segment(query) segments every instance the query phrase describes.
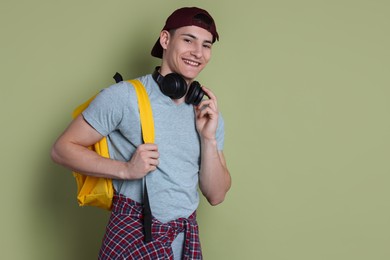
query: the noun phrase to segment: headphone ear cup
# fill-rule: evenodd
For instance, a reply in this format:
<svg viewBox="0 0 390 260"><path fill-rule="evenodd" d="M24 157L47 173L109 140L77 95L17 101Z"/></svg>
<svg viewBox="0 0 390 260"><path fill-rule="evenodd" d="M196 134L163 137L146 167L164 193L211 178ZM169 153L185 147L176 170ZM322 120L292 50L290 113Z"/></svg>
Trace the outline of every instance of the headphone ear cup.
<svg viewBox="0 0 390 260"><path fill-rule="evenodd" d="M186 103L189 104L198 105L202 100L205 94L201 87L200 83L197 81L193 81L190 86L187 94L185 100Z"/></svg>
<svg viewBox="0 0 390 260"><path fill-rule="evenodd" d="M166 95L172 98L173 99L179 99L183 97L186 94L187 90L187 85L185 81L179 74L175 73L171 73L166 75L160 85L161 91Z"/></svg>

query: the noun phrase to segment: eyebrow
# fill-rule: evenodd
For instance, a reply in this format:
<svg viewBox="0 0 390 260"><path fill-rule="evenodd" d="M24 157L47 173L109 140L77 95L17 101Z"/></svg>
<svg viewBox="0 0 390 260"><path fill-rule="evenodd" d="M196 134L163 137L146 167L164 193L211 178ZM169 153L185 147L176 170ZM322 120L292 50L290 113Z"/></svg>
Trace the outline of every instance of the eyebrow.
<svg viewBox="0 0 390 260"><path fill-rule="evenodd" d="M186 36L196 40L198 40L198 39L195 35L188 33L184 33L180 35L185 36ZM207 43L212 45L213 43L213 42L209 40L205 40L204 43Z"/></svg>

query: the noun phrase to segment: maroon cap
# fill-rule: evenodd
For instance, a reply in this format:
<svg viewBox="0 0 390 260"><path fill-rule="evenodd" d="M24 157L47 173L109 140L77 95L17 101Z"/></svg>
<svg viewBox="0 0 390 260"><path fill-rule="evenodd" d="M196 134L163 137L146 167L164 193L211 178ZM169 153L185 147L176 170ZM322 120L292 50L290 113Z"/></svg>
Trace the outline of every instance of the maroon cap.
<svg viewBox="0 0 390 260"><path fill-rule="evenodd" d="M167 19L166 23L162 30L170 30L175 29L186 26L197 26L207 30L213 35L213 44L217 40L219 40L219 36L217 32L216 27L214 20L209 13L205 10L195 7L186 7L175 10ZM163 49L160 43L160 37L155 44L151 52L151 55L158 58L162 58Z"/></svg>

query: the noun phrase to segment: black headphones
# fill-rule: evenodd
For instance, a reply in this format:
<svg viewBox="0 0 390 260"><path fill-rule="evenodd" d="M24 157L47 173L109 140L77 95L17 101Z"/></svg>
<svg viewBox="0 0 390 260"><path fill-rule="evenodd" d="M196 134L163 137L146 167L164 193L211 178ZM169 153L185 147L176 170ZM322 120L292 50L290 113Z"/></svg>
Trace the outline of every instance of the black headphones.
<svg viewBox="0 0 390 260"><path fill-rule="evenodd" d="M204 93L199 82L195 81L192 82L188 88L187 84L183 77L177 73L170 73L163 77L159 72L160 67L158 65L155 69L152 75L153 79L156 81L159 86L162 93L168 96L173 99L179 99L183 97L186 93L185 102L188 104L198 105L204 97ZM187 91L187 87L188 89L188 94Z"/></svg>

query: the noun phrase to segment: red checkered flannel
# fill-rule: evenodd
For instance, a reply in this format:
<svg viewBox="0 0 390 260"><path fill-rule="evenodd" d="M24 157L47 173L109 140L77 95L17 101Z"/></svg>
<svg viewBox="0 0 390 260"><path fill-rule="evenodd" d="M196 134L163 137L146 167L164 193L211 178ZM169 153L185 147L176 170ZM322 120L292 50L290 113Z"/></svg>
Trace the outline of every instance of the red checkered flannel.
<svg viewBox="0 0 390 260"><path fill-rule="evenodd" d="M149 259L166 259L173 260L173 254L171 244L177 235L183 231L185 234L185 241L182 259L190 260L195 259L202 259L201 246L200 247L198 228L195 211L189 218L180 218L166 223L162 223L153 217L152 230L153 241L148 243L144 242L143 226L142 219L143 219L142 212L143 208L141 204L130 199L120 195L115 195L113 203L113 208L103 241L102 247L99 254L99 260L128 259L140 259L144 260Z"/></svg>

